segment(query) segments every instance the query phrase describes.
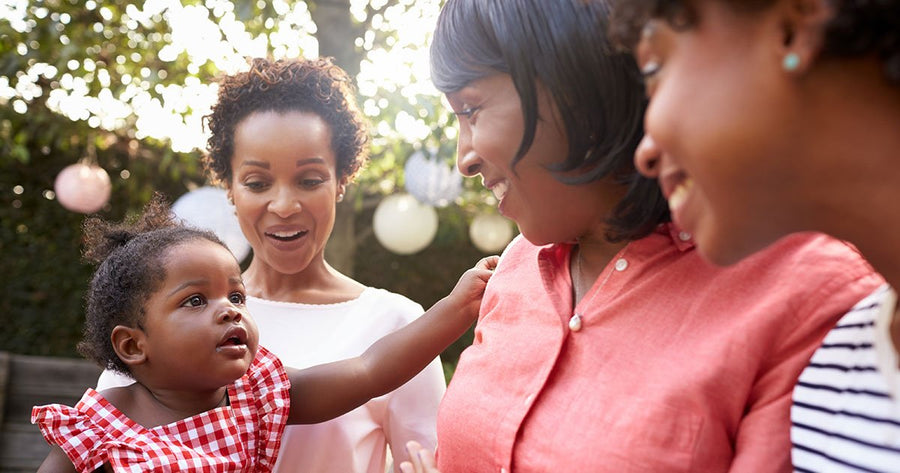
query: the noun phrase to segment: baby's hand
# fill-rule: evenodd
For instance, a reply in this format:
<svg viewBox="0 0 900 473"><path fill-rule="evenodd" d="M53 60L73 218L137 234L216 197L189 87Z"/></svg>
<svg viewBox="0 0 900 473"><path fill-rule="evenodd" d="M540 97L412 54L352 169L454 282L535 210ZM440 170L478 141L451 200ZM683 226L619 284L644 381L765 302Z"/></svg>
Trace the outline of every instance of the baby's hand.
<svg viewBox="0 0 900 473"><path fill-rule="evenodd" d="M435 458L432 452L423 448L416 441L409 441L406 446L410 460L402 462L400 466L402 473L440 473L436 466Z"/></svg>
<svg viewBox="0 0 900 473"><path fill-rule="evenodd" d="M485 287L499 261L499 257L494 255L483 258L471 269L467 270L462 276L452 291L448 298L453 299L454 303L459 306L461 310L469 315L473 321L477 317Z"/></svg>

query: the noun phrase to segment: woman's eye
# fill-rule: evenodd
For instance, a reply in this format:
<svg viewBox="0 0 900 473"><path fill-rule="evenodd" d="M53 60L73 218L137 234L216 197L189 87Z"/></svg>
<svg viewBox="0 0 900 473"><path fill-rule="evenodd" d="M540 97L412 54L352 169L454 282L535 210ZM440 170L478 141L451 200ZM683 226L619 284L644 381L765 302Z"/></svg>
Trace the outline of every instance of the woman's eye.
<svg viewBox="0 0 900 473"><path fill-rule="evenodd" d="M325 182L325 179L315 178L311 178L307 179L301 179L301 186L308 188L312 188L317 187Z"/></svg>
<svg viewBox="0 0 900 473"><path fill-rule="evenodd" d="M205 299L199 295L194 295L185 300L185 302L181 305L188 307L197 307L202 305L205 303Z"/></svg>
<svg viewBox="0 0 900 473"><path fill-rule="evenodd" d="M644 63L644 64L641 68L641 74L645 87L647 95L652 96L658 81L658 75L661 69L661 63L657 60L653 59Z"/></svg>
<svg viewBox="0 0 900 473"><path fill-rule="evenodd" d="M660 63L656 59L647 61L641 68L641 73L642 77L646 80L653 77L658 73L660 69Z"/></svg>
<svg viewBox="0 0 900 473"><path fill-rule="evenodd" d="M243 183L244 187L252 191L257 191L264 190L269 185L263 181L248 181Z"/></svg>
<svg viewBox="0 0 900 473"><path fill-rule="evenodd" d="M471 120L479 108L477 107L467 107L455 112L454 110L454 114L459 117L466 118L467 120Z"/></svg>
<svg viewBox="0 0 900 473"><path fill-rule="evenodd" d="M246 298L244 294L239 292L234 292L236 293L232 293L229 297L230 302L237 305L241 305L245 303Z"/></svg>

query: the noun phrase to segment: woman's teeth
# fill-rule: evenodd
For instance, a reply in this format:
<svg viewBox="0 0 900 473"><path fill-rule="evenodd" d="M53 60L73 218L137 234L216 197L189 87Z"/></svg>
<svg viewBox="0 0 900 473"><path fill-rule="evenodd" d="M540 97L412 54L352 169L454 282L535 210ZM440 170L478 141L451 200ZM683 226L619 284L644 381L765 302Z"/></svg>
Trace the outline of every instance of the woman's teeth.
<svg viewBox="0 0 900 473"><path fill-rule="evenodd" d="M298 238L306 232L276 232L268 234L272 237L281 240L289 240L293 239Z"/></svg>
<svg viewBox="0 0 900 473"><path fill-rule="evenodd" d="M506 194L508 190L508 184L504 181L493 186L491 190L496 199L502 200Z"/></svg>
<svg viewBox="0 0 900 473"><path fill-rule="evenodd" d="M692 178L686 178L685 180L678 184L668 198L669 207L671 212L675 212L683 205L689 193L693 187L694 183Z"/></svg>

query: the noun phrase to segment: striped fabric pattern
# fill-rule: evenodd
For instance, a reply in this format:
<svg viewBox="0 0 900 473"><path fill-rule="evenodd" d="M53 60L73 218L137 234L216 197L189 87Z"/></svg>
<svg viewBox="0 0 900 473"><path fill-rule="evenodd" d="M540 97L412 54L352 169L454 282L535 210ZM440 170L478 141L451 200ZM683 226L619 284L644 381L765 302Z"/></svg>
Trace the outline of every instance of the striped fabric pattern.
<svg viewBox="0 0 900 473"><path fill-rule="evenodd" d="M896 295L888 286L883 286L848 312L827 336L800 377L793 394L791 439L794 470L800 472L900 472L900 371L897 367L897 358L889 337L888 327L896 302Z"/></svg>

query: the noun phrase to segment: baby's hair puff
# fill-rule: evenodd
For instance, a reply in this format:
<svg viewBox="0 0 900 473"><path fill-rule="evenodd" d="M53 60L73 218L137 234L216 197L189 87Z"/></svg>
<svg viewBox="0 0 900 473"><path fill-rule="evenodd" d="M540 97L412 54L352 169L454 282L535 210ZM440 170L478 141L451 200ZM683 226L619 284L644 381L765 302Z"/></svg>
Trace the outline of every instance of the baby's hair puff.
<svg viewBox="0 0 900 473"><path fill-rule="evenodd" d="M118 325L140 328L145 314L144 304L159 287L165 277L164 258L170 248L192 240L203 239L225 246L214 233L185 226L175 220L164 197L157 193L144 208L142 214L132 222L115 223L92 217L85 221L83 229L85 247L83 257L88 262L98 265L90 283L86 297L85 324L83 338L77 348L80 353L103 367L130 375L129 369L118 357L113 349L110 337L113 329Z"/></svg>

